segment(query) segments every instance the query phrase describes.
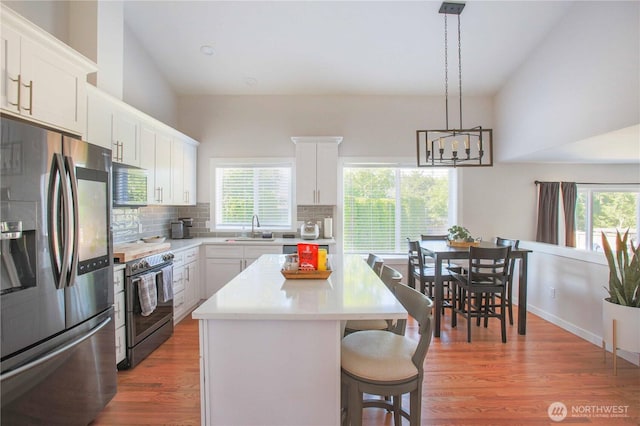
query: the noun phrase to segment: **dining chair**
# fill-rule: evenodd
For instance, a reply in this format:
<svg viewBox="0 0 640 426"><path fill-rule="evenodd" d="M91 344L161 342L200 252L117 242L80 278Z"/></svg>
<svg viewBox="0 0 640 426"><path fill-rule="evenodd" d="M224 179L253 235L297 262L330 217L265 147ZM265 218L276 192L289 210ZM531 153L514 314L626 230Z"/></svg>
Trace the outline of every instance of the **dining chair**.
<svg viewBox="0 0 640 426"><path fill-rule="evenodd" d="M508 282L506 292L506 304L508 312L509 320L510 325L513 325L512 293L513 287L513 276L515 267L516 257L510 257ZM518 249L520 240L509 239L498 237L496 237L495 245L504 246L510 246L512 250Z"/></svg>
<svg viewBox="0 0 640 426"><path fill-rule="evenodd" d="M351 334L343 338L341 346L343 425L361 426L362 422L362 410L368 407L378 407L394 412L394 425L401 425L401 417L407 418L411 426L418 426L421 422L422 385L424 372L423 365L431 341L433 330L433 302L425 295L405 285L400 284L396 286L396 297L418 324L419 341L387 331L371 330ZM410 406L408 412L402 408L402 394L410 393ZM391 401L384 399L364 399L364 394L390 397Z"/></svg>
<svg viewBox="0 0 640 426"><path fill-rule="evenodd" d="M425 264L419 241L414 241L407 237L409 247L408 254L408 259L409 277L408 282L410 287L416 288L416 280L419 285L419 291L425 294L431 298L435 297L434 292L435 274L436 270L434 265ZM449 283L453 278L452 272L446 264L441 267L441 274L443 282L443 296L444 294L442 314L444 314L444 308L448 308L452 307L453 300L450 294L450 288Z"/></svg>
<svg viewBox="0 0 640 426"><path fill-rule="evenodd" d="M391 331L398 334L404 334L406 327L406 320L397 320L397 321L381 319L374 319L372 320L347 320L345 327L345 335L359 331L368 330L384 330ZM400 283L403 278L403 274L393 268L383 264L381 271L380 277L383 282L392 293L395 294L395 287Z"/></svg>
<svg viewBox="0 0 640 426"><path fill-rule="evenodd" d="M471 343L471 319L476 318L479 326L479 318L485 318L485 327L487 327L488 318L495 317L500 319L501 325L502 342L506 344L506 289L508 285L510 246L490 248L471 246L469 250L468 265L459 273L453 273L454 279L453 283L454 313L452 317L452 327L457 327L457 314L464 316L467 321L467 341ZM492 302L494 295L499 295L500 305Z"/></svg>
<svg viewBox="0 0 640 426"><path fill-rule="evenodd" d="M372 253L369 253L368 256L367 260L367 264L375 271L377 275L381 275L380 274L384 260L380 257Z"/></svg>

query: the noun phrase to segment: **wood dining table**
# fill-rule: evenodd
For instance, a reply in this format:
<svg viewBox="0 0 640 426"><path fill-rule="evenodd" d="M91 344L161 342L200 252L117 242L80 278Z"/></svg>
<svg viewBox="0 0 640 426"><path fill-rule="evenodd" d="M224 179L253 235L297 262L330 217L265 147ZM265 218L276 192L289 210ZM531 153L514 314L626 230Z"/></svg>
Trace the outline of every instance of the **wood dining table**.
<svg viewBox="0 0 640 426"><path fill-rule="evenodd" d="M428 241L420 241L421 250L423 255L434 259L435 267L434 298L434 312L441 312L444 296L443 287L443 278L441 273L443 261L458 260L469 260L469 247L462 247L450 246L446 240L432 240ZM517 259L519 263L518 284L518 317L517 322L518 332L521 336L526 334L527 296L527 266L528 254L531 250L519 248L511 250L511 256ZM434 337L440 337L441 323L441 315L434 315L435 320L434 331ZM480 247L494 248L501 247L492 242L479 242Z"/></svg>

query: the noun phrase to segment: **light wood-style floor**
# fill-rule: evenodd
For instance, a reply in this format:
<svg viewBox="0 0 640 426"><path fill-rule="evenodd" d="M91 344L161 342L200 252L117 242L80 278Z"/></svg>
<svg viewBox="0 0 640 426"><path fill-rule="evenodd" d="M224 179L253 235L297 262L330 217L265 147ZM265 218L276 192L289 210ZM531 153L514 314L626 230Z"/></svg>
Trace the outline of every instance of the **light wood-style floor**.
<svg viewBox="0 0 640 426"><path fill-rule="evenodd" d="M509 327L507 344L500 343L499 324L495 319L488 329L472 327L472 344L466 343L466 324L463 318L459 319L457 329L450 328L450 313L446 312L441 339L434 339L426 357L423 390L422 425L543 425L569 423L603 425L640 424L640 368L622 359L618 363L618 376L613 375L611 353L604 362L601 348L583 340L529 313L527 336L518 336L516 326ZM173 336L133 370L118 373L118 393L93 424L97 426L106 425L200 425L198 338L198 322L188 318L177 325ZM392 416L380 409L366 409L364 414L366 426L393 425ZM551 421L547 411L553 402L562 402L568 408L569 416L559 423ZM410 322L407 334L415 336L415 323ZM604 416L615 409L620 417Z"/></svg>

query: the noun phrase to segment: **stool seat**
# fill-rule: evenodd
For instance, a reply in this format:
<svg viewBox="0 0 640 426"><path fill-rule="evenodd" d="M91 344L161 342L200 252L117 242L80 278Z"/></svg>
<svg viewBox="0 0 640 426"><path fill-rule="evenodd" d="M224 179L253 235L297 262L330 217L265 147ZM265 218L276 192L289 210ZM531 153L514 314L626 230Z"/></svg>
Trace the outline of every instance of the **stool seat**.
<svg viewBox="0 0 640 426"><path fill-rule="evenodd" d="M412 357L416 349L417 342L409 338L385 331L375 330L367 330L350 334L342 340L341 349L341 359L342 369L346 372L364 379L375 381L397 381L409 379L417 376L419 372L412 361Z"/></svg>

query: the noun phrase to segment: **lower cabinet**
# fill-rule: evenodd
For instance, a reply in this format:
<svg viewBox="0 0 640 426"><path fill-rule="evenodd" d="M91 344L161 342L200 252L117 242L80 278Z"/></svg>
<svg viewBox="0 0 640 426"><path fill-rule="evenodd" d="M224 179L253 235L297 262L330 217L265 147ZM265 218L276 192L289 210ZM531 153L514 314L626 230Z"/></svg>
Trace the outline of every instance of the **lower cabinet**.
<svg viewBox="0 0 640 426"><path fill-rule="evenodd" d="M114 269L114 313L115 335L116 364L125 359L126 355L126 345L125 308L125 303L124 284L125 280L124 275L124 266Z"/></svg>
<svg viewBox="0 0 640 426"><path fill-rule="evenodd" d="M173 288L174 296L174 324L176 324L188 315L191 311L198 303L200 299L199 260L199 247L174 252Z"/></svg>
<svg viewBox="0 0 640 426"><path fill-rule="evenodd" d="M232 246L226 245L205 245L206 269L206 278L203 287L205 292L204 297L206 299L210 297L243 270L256 260L263 254L282 254L282 245L270 245L248 246L236 245Z"/></svg>

